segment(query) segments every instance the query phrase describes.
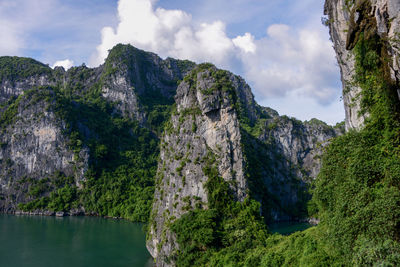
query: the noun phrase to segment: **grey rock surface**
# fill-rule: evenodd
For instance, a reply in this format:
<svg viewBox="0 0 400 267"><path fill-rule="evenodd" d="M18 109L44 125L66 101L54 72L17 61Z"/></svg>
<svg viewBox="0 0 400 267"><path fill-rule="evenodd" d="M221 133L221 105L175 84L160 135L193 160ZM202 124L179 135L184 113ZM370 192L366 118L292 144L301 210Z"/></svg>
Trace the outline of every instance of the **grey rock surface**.
<svg viewBox="0 0 400 267"><path fill-rule="evenodd" d="M105 63L105 73L107 74L103 80L102 93L105 98L113 102L117 102L117 107L121 113L125 116L136 119L143 124L146 122L147 112L146 105L156 99L160 102L168 103L172 104L174 95L175 95L178 81L183 79L186 73L192 69L195 64L189 61L185 61L168 58L164 60L155 54L143 51L128 45L117 45L111 52Z"/></svg>
<svg viewBox="0 0 400 267"><path fill-rule="evenodd" d="M210 93L204 93L215 86L215 82L209 70L195 72L194 84L184 80L178 87L176 97L176 112L172 115L170 123L162 140L154 201L152 215L153 222L147 244L150 252L160 266L169 266L163 259L171 254L176 247L175 237L168 229L168 225L187 211L198 206L207 207L207 194L204 186L208 179L203 170L210 153L218 160L218 171L222 178L231 184L236 198L240 201L246 197L247 184L244 175L244 161L241 146L241 136L237 112L233 107L233 101L229 96L229 92L224 92L220 90L215 90ZM233 80L238 79L233 76L229 77Z"/></svg>
<svg viewBox="0 0 400 267"><path fill-rule="evenodd" d="M0 201L0 211L11 212L17 208L17 204L28 201L32 198L26 194L31 182L21 182L30 179L37 181L51 176L56 172L60 172L67 176L75 177L75 184L79 187L84 179L84 174L88 167L88 152L85 148L77 155L68 147L69 139L63 132L66 128L65 123L56 116L50 106L50 104L43 99L38 99L33 98L29 95L20 96L12 124L4 125L0 133L0 140L1 144L0 151L0 192L1 196ZM47 93L51 94L53 92L49 91Z"/></svg>

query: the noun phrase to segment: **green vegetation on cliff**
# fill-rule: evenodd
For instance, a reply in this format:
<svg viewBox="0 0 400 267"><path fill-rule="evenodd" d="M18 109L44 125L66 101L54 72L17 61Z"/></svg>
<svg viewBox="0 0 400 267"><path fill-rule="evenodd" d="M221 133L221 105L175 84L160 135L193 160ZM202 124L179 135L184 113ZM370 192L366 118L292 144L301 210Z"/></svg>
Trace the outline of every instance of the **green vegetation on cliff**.
<svg viewBox="0 0 400 267"><path fill-rule="evenodd" d="M359 131L351 131L332 140L324 152L322 169L314 185L312 200L309 205L311 214L315 214L322 220L318 226L286 237L270 237L264 246L249 252L249 257L260 260L256 263L265 266L397 266L400 262L400 179L400 121L399 102L396 90L399 86L390 79L389 62L384 40L373 34L366 37L361 32L353 49L355 64L354 84L362 89L359 99L363 112L368 114L363 128Z"/></svg>
<svg viewBox="0 0 400 267"><path fill-rule="evenodd" d="M27 78L37 75L51 74L51 69L50 67L30 58L16 57L5 56L0 58L0 84L6 80L14 82L17 81L21 81Z"/></svg>
<svg viewBox="0 0 400 267"><path fill-rule="evenodd" d="M153 194L153 179L156 169L158 153L158 140L149 130L140 126L136 121L121 117L113 113L113 105L104 100L100 95L95 93L78 99L69 99L61 98L59 110L63 112L62 117L69 123L71 144L77 150L88 146L90 153L89 171L85 175L86 180L83 189L80 193L81 200L86 211L91 211L103 215L128 218L135 221L146 221L149 213Z"/></svg>
<svg viewBox="0 0 400 267"><path fill-rule="evenodd" d="M170 260L176 262L178 266L197 266L210 264L212 266L225 266L228 264L234 265L244 260L246 250L260 246L266 241L267 234L265 226L259 213L260 204L254 200L247 199L243 202L239 202L235 200L234 195L228 183L223 180L220 176L217 168L215 155L210 151L205 159L206 163L203 169L204 174L209 178L205 186L208 198L208 209L204 209L198 208L185 214L179 219L172 224L171 230L177 234L177 240L181 249L174 254Z"/></svg>
<svg viewBox="0 0 400 267"><path fill-rule="evenodd" d="M65 132L69 139L69 145L74 152L76 159L80 162L80 150L89 148L90 154L89 169L85 174L85 179L82 189L78 189L73 182L57 184L49 177L46 190L38 194L31 195L34 199L28 203L19 205L20 209L27 210L47 209L57 211L68 211L72 208L84 207L86 212L92 212L103 216L121 217L143 222L147 221L150 212L154 189L154 177L156 170L158 154L158 139L150 130L139 125L137 121L133 119L124 118L114 112L113 104L108 102L101 96L99 88L100 84L95 84L89 90L77 93L82 89L78 86L55 87L48 90L38 88L24 94L30 97L39 97L52 104L47 107L54 111L59 118L66 122ZM48 196L42 196L46 191Z"/></svg>
<svg viewBox="0 0 400 267"><path fill-rule="evenodd" d="M388 65L389 60L385 46L385 42L376 35L366 37L361 33L353 50L356 62L354 82L362 89L360 98L362 111L368 114L363 129L359 131L352 131L341 137L336 138L328 148L323 159L324 164L315 186L313 201L317 204L321 218L328 230L327 238L338 253L337 259L342 259L344 265L370 266L368 265L394 266L400 262L400 160L400 121L399 103L396 90L398 86L391 80Z"/></svg>
<svg viewBox="0 0 400 267"><path fill-rule="evenodd" d="M336 261L324 239L325 228L323 226L313 227L305 231L286 236L269 233L260 214L260 205L257 201L247 198L242 203L235 200L229 185L219 176L214 155L210 152L203 172L209 177L206 186L209 202L208 209L196 209L188 212L172 224L171 230L176 233L177 239L180 249L167 259L167 263L173 261L179 266L306 266L331 266Z"/></svg>

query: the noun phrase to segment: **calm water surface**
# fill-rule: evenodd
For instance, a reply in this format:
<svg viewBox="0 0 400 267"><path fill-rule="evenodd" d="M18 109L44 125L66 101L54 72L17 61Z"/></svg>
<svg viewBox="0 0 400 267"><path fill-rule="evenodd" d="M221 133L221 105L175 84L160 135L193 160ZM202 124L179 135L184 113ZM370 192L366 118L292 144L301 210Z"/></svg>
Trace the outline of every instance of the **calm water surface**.
<svg viewBox="0 0 400 267"><path fill-rule="evenodd" d="M67 217L61 218L51 217L0 215L0 266L9 267L54 267L107 266L151 266L153 262L145 247L145 237L141 224L135 224L127 221L88 217Z"/></svg>
<svg viewBox="0 0 400 267"><path fill-rule="evenodd" d="M301 231L306 230L306 229L311 227L312 225L308 223L290 222L278 222L280 223L276 223L268 225L268 228L270 232L274 233L278 233L284 235L288 235L298 231Z"/></svg>

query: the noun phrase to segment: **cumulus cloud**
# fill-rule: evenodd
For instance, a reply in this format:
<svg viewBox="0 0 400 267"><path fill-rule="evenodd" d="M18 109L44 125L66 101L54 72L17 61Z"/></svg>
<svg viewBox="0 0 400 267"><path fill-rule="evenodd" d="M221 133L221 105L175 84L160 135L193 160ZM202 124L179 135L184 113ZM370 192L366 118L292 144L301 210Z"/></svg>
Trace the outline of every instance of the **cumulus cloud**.
<svg viewBox="0 0 400 267"><path fill-rule="evenodd" d="M235 46L241 49L246 53L255 53L256 51L256 46L254 42L254 37L249 33L245 33L245 35L243 36L239 36L237 37L232 40Z"/></svg>
<svg viewBox="0 0 400 267"><path fill-rule="evenodd" d="M264 97L285 97L289 92L296 91L296 94L314 98L322 104L327 104L337 99L338 94L340 93L338 81L338 70L332 46L325 34L323 30L316 28L308 28L296 30L286 25L278 24L268 27L265 37L256 41L257 53L251 55L242 53L241 57L246 73L246 77L253 83L257 93Z"/></svg>
<svg viewBox="0 0 400 267"><path fill-rule="evenodd" d="M257 39L250 33L231 38L227 35L226 26L221 20L196 24L193 20L191 15L181 10L170 10L154 7L155 1L147 0L119 0L118 5L119 24L116 28L108 27L103 28L101 32L102 40L90 62L91 66L101 64L108 55L108 50L118 43L129 43L139 48L157 53L163 57L167 56L199 62L211 62L223 68L244 70L242 74L251 85L257 97L261 100L268 98L284 97L290 95L296 94L303 97L309 97L324 105L328 104L337 99L340 93L338 81L338 71L335 61L334 52L325 30L320 25L308 27L304 26L300 29L283 24L277 24L271 25L266 29L265 36Z"/></svg>
<svg viewBox="0 0 400 267"><path fill-rule="evenodd" d="M56 61L52 66L52 68L55 68L56 66L60 66L64 68L66 70L68 70L70 68L74 65L74 62L73 61L69 59L65 59L65 60Z"/></svg>
<svg viewBox="0 0 400 267"><path fill-rule="evenodd" d="M108 50L118 43L129 43L139 48L155 52L163 56L168 56L188 59L199 62L202 61L210 61L221 66L229 67L229 62L232 58L236 47L233 41L226 34L225 24L220 21L215 21L211 23L202 23L196 26L192 19L191 15L181 10L168 10L161 8L155 9L151 0L119 0L118 7L119 24L115 29L111 27L104 27L101 33L102 37L102 42L97 48L97 52L92 58L91 65L97 65L102 63L107 56ZM249 46L244 42L248 41L249 36L245 36L243 40L237 40L238 47Z"/></svg>

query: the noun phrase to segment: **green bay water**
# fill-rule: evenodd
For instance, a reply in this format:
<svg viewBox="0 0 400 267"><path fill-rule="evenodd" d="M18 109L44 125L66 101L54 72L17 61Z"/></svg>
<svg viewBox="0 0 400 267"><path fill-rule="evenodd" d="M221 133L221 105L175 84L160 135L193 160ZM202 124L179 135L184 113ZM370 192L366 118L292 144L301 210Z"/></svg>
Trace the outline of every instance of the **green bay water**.
<svg viewBox="0 0 400 267"><path fill-rule="evenodd" d="M152 259L145 247L145 236L141 225L122 220L116 220L92 217L61 217L63 218L40 216L16 216L2 214L0 218L0 266L9 267L79 267L83 266L87 267L94 266L98 267L129 266L152 266Z"/></svg>
<svg viewBox="0 0 400 267"><path fill-rule="evenodd" d="M268 227L269 231L273 233L278 233L284 235L288 235L298 231L302 231L312 227L312 225L308 223L294 222L281 222L277 223L269 224Z"/></svg>

